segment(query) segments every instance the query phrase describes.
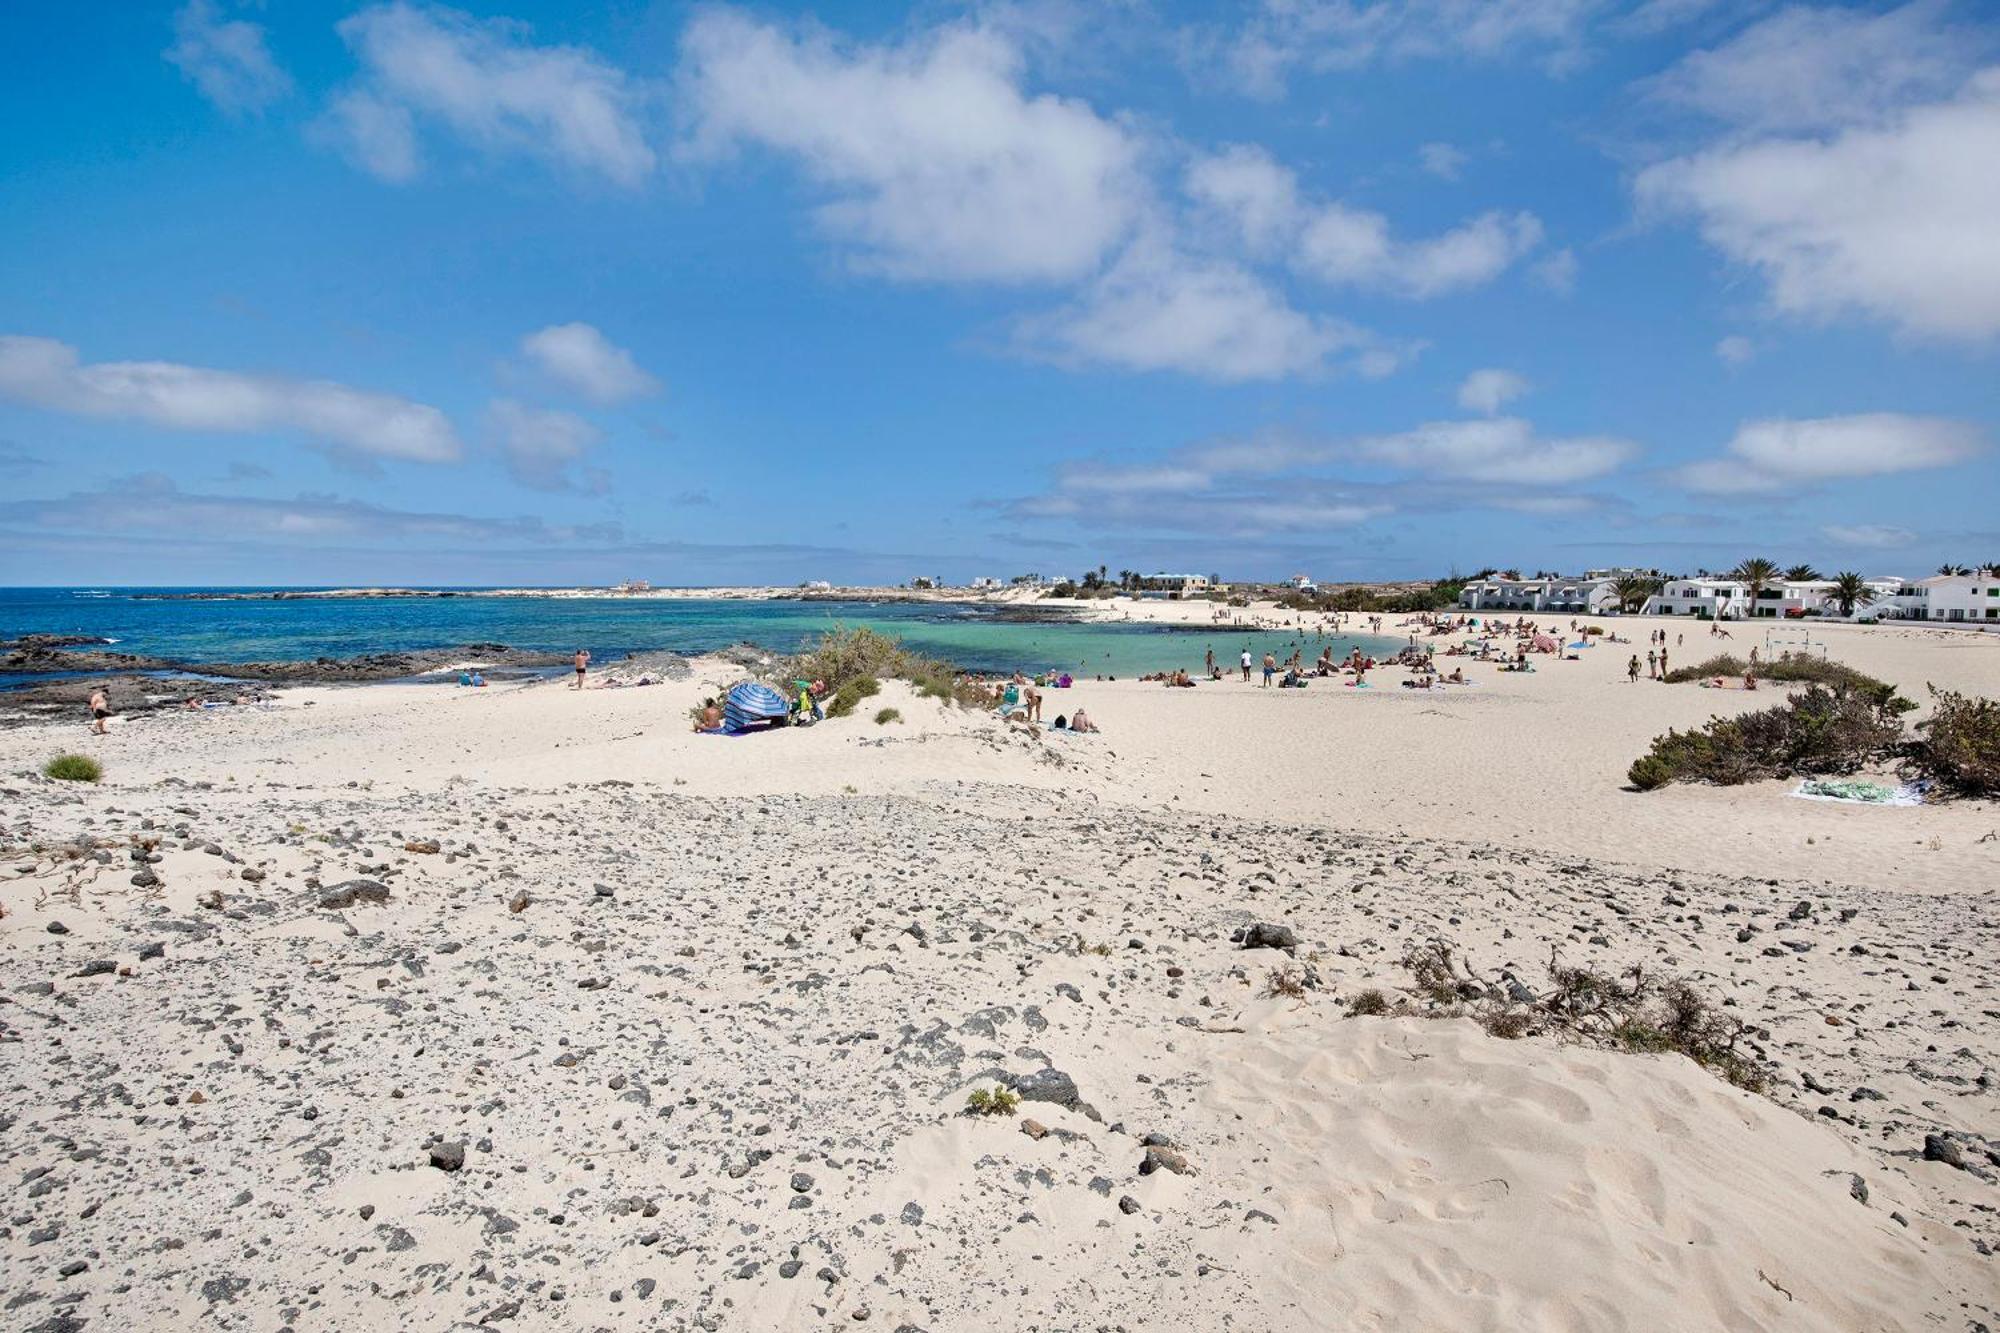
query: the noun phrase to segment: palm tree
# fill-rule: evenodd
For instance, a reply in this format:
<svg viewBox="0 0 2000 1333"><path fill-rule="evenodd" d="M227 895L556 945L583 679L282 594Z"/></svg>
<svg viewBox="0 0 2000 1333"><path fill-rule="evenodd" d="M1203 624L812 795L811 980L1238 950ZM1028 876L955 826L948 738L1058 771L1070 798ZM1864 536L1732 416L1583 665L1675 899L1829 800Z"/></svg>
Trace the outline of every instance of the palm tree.
<svg viewBox="0 0 2000 1333"><path fill-rule="evenodd" d="M1947 562L1939 567L1937 573L1942 576L1966 575L1972 573L1968 567Z"/></svg>
<svg viewBox="0 0 2000 1333"><path fill-rule="evenodd" d="M1729 577L1744 584L1748 591L1751 603L1750 613L1754 616L1757 612L1756 602L1763 591L1778 579L1780 572L1777 566L1770 560L1761 558L1751 558L1742 561Z"/></svg>
<svg viewBox="0 0 2000 1333"><path fill-rule="evenodd" d="M1625 575L1615 580L1612 586L1613 591L1618 600L1622 612L1634 613L1642 609L1647 599L1660 590L1661 580L1639 575Z"/></svg>
<svg viewBox="0 0 2000 1333"><path fill-rule="evenodd" d="M1822 576L1809 564L1799 564L1788 568L1784 572L1784 577L1787 581L1796 582L1805 582L1818 581Z"/></svg>
<svg viewBox="0 0 2000 1333"><path fill-rule="evenodd" d="M1878 599L1876 591L1865 583L1862 576L1855 572L1841 572L1834 577L1831 594L1843 617L1851 617L1856 606L1864 606Z"/></svg>

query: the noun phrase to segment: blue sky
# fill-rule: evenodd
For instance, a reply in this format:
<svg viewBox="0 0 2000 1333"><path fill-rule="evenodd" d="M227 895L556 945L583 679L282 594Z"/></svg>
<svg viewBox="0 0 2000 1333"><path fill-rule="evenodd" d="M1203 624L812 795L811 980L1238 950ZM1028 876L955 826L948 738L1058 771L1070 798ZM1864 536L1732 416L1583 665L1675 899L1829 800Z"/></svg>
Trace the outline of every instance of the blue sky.
<svg viewBox="0 0 2000 1333"><path fill-rule="evenodd" d="M434 5L198 0L93 17L86 6L16 8L0 51L0 583L730 583L1174 567L1241 577L1393 578L1483 565L1723 567L1751 553L1876 574L2000 559L2000 6L1925 0L1901 6L1789 6L1697 0L1268 0L1263 4L850 4L822 9L655 3Z"/></svg>

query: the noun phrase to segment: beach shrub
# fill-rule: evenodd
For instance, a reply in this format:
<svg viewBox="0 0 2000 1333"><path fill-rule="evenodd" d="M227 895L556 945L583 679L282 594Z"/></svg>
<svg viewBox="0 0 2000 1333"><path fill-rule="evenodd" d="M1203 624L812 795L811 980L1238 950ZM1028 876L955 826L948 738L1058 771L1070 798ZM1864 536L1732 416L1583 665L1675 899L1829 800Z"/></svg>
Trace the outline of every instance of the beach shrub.
<svg viewBox="0 0 2000 1333"><path fill-rule="evenodd" d="M875 723L879 726L901 721L901 715L899 710L893 707L886 707L879 710L875 716Z"/></svg>
<svg viewBox="0 0 2000 1333"><path fill-rule="evenodd" d="M1019 1095L1011 1089L1004 1087L996 1087L991 1089L976 1089L967 1096L967 1110L971 1113L984 1116L1013 1114L1019 1103Z"/></svg>
<svg viewBox="0 0 2000 1333"><path fill-rule="evenodd" d="M980 702L977 692L963 681L960 671L950 662L929 658L906 648L900 640L865 627L849 628L836 626L800 654L769 665L764 677L785 693L796 680L821 681L834 696L829 716L846 716L859 701L878 692L880 678L904 679L915 686L920 697L935 698L967 706ZM844 707L839 706L841 692L851 684L867 681Z"/></svg>
<svg viewBox="0 0 2000 1333"><path fill-rule="evenodd" d="M1932 716L1916 725L1920 735L1911 756L1919 772L1958 794L1974 796L2000 796L2000 702L1933 688L1929 689L1934 702Z"/></svg>
<svg viewBox="0 0 2000 1333"><path fill-rule="evenodd" d="M1687 731L1671 730L1653 740L1651 750L1631 765L1627 779L1639 790L1652 790L1672 782L1706 782L1724 786L1771 778L1849 773L1888 756L1903 738L1899 714L1907 702L1894 695L1893 688L1870 681L1870 687L1813 685L1775 707L1732 718L1714 717L1701 728Z"/></svg>
<svg viewBox="0 0 2000 1333"><path fill-rule="evenodd" d="M1379 989L1371 988L1358 993L1348 1005L1349 1016L1378 1016L1387 1014L1391 1007L1386 995Z"/></svg>
<svg viewBox="0 0 2000 1333"><path fill-rule="evenodd" d="M1268 976L1265 994L1267 998L1305 998L1306 988L1299 974L1291 967L1272 969Z"/></svg>
<svg viewBox="0 0 2000 1333"><path fill-rule="evenodd" d="M825 632L812 647L780 663L776 675L786 680L822 681L834 691L850 681L865 677L908 677L928 664L905 648L901 641L868 628L837 626Z"/></svg>
<svg viewBox="0 0 2000 1333"><path fill-rule="evenodd" d="M1433 940L1406 955L1418 996L1427 1002L1426 1017L1471 1017L1492 1035L1509 1040L1540 1034L1630 1053L1673 1053L1683 1055L1742 1089L1762 1093L1769 1085L1769 1069L1747 1048L1749 1028L1743 1021L1725 1013L1688 982L1671 974L1655 975L1636 965L1615 976L1592 969L1564 966L1552 955L1548 967L1548 988L1538 996L1510 979L1504 988L1484 977L1446 941ZM1349 1012L1361 1012L1358 1000Z"/></svg>
<svg viewBox="0 0 2000 1333"><path fill-rule="evenodd" d="M1665 678L1671 684L1715 678L1739 679L1753 670L1760 680L1784 683L1807 683L1846 687L1881 701L1898 713L1912 711L1918 705L1897 695L1895 686L1872 677L1840 662L1803 653L1786 652L1753 668L1743 659L1725 653L1693 666L1672 669Z"/></svg>
<svg viewBox="0 0 2000 1333"><path fill-rule="evenodd" d="M836 718L850 716L862 700L880 693L880 683L874 676L861 676L844 681L834 693L825 710L828 717Z"/></svg>
<svg viewBox="0 0 2000 1333"><path fill-rule="evenodd" d="M44 776L56 780L95 783L102 779L102 768L98 761L90 757L76 754L64 754L55 757L46 762L42 770Z"/></svg>

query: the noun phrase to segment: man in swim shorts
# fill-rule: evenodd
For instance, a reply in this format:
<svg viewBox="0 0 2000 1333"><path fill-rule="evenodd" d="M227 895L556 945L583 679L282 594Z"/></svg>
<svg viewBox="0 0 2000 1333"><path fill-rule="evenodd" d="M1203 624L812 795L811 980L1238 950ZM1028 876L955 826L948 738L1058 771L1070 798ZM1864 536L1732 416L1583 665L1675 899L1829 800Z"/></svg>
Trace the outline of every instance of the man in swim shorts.
<svg viewBox="0 0 2000 1333"><path fill-rule="evenodd" d="M572 688L581 690L584 686L587 665L590 659L590 654L587 649L579 648L574 655L574 666L575 680Z"/></svg>
<svg viewBox="0 0 2000 1333"><path fill-rule="evenodd" d="M108 734L106 724L111 712L105 690L101 686L91 694L88 705L93 719L91 730L94 734L103 735Z"/></svg>

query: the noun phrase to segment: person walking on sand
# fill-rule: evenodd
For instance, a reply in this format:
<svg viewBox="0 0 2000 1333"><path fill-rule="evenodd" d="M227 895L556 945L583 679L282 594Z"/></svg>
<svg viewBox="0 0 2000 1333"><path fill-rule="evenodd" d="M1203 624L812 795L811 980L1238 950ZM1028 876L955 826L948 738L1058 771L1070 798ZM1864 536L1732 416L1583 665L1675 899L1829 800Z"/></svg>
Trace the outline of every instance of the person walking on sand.
<svg viewBox="0 0 2000 1333"><path fill-rule="evenodd" d="M88 706L93 719L91 728L92 734L103 735L108 734L106 723L111 714L108 697L104 688L100 686L94 690L89 699Z"/></svg>
<svg viewBox="0 0 2000 1333"><path fill-rule="evenodd" d="M1251 680L1252 664L1252 654L1246 646L1241 652L1240 661L1243 682L1247 683Z"/></svg>
<svg viewBox="0 0 2000 1333"><path fill-rule="evenodd" d="M591 656L587 649L579 648L574 655L574 683L571 688L579 690L584 688L587 665Z"/></svg>
<svg viewBox="0 0 2000 1333"><path fill-rule="evenodd" d="M1635 652L1630 658L1628 665L1628 683L1635 683L1638 678L1640 666L1639 659Z"/></svg>

